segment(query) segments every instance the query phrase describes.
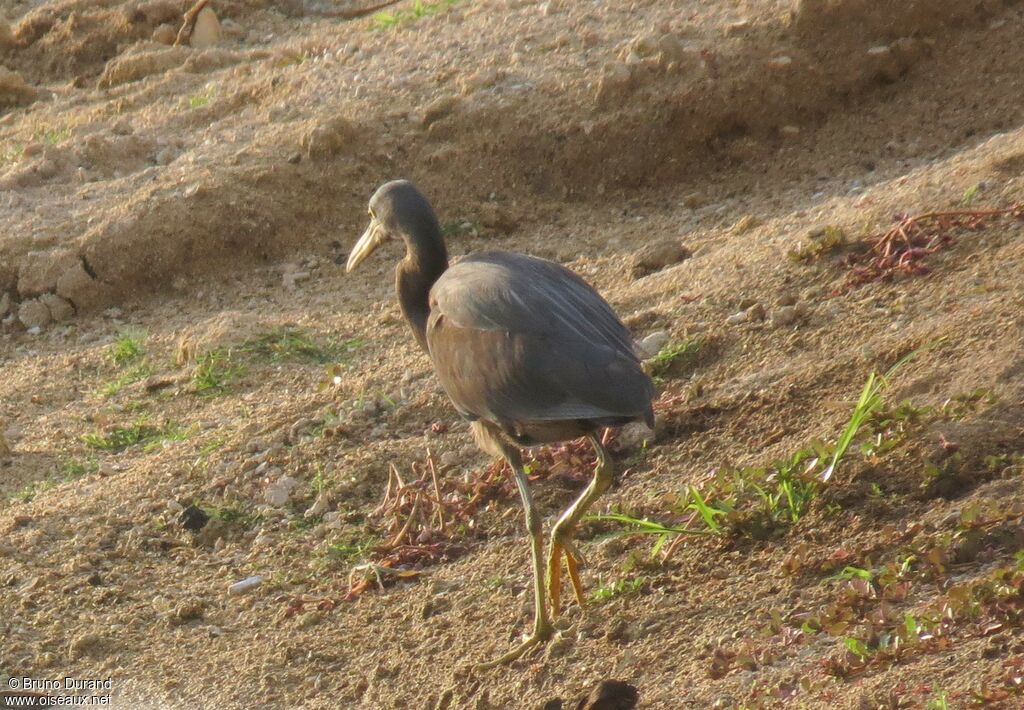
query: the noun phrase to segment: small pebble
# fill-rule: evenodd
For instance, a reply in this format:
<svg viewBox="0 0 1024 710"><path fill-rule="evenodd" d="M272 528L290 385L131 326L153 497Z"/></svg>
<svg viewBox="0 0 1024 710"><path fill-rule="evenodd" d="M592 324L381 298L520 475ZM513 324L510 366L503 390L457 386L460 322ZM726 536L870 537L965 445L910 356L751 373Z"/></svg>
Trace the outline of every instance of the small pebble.
<svg viewBox="0 0 1024 710"><path fill-rule="evenodd" d="M748 308L746 312L748 321L753 322L759 322L765 320L766 316L766 311L763 305L759 303L756 303Z"/></svg>
<svg viewBox="0 0 1024 710"><path fill-rule="evenodd" d="M177 30L171 25L166 23L160 25L154 30L151 38L155 42L166 45L173 45L177 35Z"/></svg>
<svg viewBox="0 0 1024 710"><path fill-rule="evenodd" d="M790 306L783 306L773 311L771 318L771 320L774 325L781 326L789 325L793 323L798 319L794 307Z"/></svg>
<svg viewBox="0 0 1024 710"><path fill-rule="evenodd" d="M655 438L655 431L642 422L631 422L621 428L617 441L618 445L625 450L639 449L646 442L652 442Z"/></svg>
<svg viewBox="0 0 1024 710"><path fill-rule="evenodd" d="M727 25L725 31L726 35L731 37L742 34L751 27L750 21L746 19L736 21L732 22Z"/></svg>
<svg viewBox="0 0 1024 710"><path fill-rule="evenodd" d="M307 519L321 515L325 513L329 505L328 495L321 493L310 507L303 513L303 517Z"/></svg>
<svg viewBox="0 0 1024 710"><path fill-rule="evenodd" d="M741 235L752 230L761 224L761 220L753 215L747 214L738 219L737 221L730 230L733 235Z"/></svg>
<svg viewBox="0 0 1024 710"><path fill-rule="evenodd" d="M650 359L655 358L668 343L670 339L670 334L666 331L656 331L643 338L638 344L639 348L644 359Z"/></svg>
<svg viewBox="0 0 1024 710"><path fill-rule="evenodd" d="M280 508L287 504L292 492L298 484L298 481L288 476L283 476L267 486L264 494L264 498L267 503L275 507Z"/></svg>
<svg viewBox="0 0 1024 710"><path fill-rule="evenodd" d="M229 594L234 595L239 595L251 592L260 586L264 580L263 576L258 575L254 575L235 583L231 584L228 589Z"/></svg>
<svg viewBox="0 0 1024 710"><path fill-rule="evenodd" d="M204 7L196 17L195 24L193 28L189 43L193 48L204 48L212 46L219 42L221 35L221 28L216 14L211 7Z"/></svg>
<svg viewBox="0 0 1024 710"><path fill-rule="evenodd" d="M632 255L630 269L633 278L640 278L691 258L692 252L679 241L674 239L669 239L650 243L639 249Z"/></svg>
<svg viewBox="0 0 1024 710"><path fill-rule="evenodd" d="M194 505L190 505L183 509L179 515L179 522L185 530L193 531L197 531L203 528L209 522L210 516L202 509Z"/></svg>

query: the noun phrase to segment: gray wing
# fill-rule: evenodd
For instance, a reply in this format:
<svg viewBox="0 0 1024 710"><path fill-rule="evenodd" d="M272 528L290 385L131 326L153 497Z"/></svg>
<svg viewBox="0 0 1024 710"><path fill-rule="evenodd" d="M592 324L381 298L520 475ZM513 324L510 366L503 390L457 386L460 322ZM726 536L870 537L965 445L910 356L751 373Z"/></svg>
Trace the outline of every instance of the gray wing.
<svg viewBox="0 0 1024 710"><path fill-rule="evenodd" d="M506 252L488 252L470 256L449 268L432 288L427 337L429 350L442 385L462 413L499 422L650 417L653 388L634 353L631 335L604 299L576 274L553 262Z"/></svg>

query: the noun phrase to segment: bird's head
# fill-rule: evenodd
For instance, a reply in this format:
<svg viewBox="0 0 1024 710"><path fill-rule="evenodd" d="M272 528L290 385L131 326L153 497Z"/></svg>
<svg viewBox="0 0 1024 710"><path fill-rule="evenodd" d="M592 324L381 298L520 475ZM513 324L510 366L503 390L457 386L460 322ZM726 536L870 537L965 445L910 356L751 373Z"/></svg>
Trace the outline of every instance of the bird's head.
<svg viewBox="0 0 1024 710"><path fill-rule="evenodd" d="M383 243L395 239L404 239L411 254L425 250L438 249L444 255L444 247L437 218L428 201L409 180L396 180L384 184L374 193L369 202L370 223L350 253L345 270L351 272Z"/></svg>

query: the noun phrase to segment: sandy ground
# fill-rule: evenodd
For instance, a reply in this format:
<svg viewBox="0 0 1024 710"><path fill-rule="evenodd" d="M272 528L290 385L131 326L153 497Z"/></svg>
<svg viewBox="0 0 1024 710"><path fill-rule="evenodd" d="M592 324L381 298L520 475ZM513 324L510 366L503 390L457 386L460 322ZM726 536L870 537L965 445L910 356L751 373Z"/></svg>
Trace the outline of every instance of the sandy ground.
<svg viewBox="0 0 1024 710"><path fill-rule="evenodd" d="M639 688L641 708L1015 708L1024 703L1024 577L1020 554L1024 546L1024 221L1010 210L1024 201L1024 14L1018 2L884 4L858 0L632 3L507 0L396 4L374 16L370 2L213 1L221 37L210 47L169 46L189 5L172 0L0 2L0 9L0 362L0 679L111 678L122 708L569 708L601 679L617 678ZM628 433L614 441L620 478L599 509L709 532L692 505L691 486L719 510L720 534L672 537L654 554L652 537L614 537L621 525L588 521L580 531L590 603L567 608L551 645L507 666L480 673L471 666L508 649L531 623L531 574L515 491L471 441L401 319L392 288L393 246L347 276L340 265L364 225L368 195L392 177L413 178L435 204L454 255L491 247L527 252L564 262L602 291L637 337L668 340L651 365L659 386L658 429L646 448ZM577 444L534 455L534 492L549 523L588 479L591 456ZM950 211L957 217L927 221L929 242L891 271L872 271L864 250L900 216ZM835 475L822 483L823 456L838 439L871 372L882 374L908 353L917 353L888 379L883 406L863 426ZM385 495L393 471L414 491L433 488L432 465L448 520ZM795 513L780 484L780 463L807 452L793 468L808 500ZM264 582L246 594L227 587L254 574Z"/></svg>

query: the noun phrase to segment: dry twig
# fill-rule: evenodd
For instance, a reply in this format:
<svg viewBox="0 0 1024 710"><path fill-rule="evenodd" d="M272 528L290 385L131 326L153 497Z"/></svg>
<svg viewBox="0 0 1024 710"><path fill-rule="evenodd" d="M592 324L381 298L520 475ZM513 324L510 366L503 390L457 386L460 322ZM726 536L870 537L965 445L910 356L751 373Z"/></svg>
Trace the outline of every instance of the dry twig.
<svg viewBox="0 0 1024 710"><path fill-rule="evenodd" d="M897 215L895 224L887 231L871 235L863 239L868 249L860 254L848 256L845 260L851 271L848 281L852 286L889 279L898 274L919 275L930 271L924 261L930 255L951 244L954 240L954 231L959 229L976 230L983 228L990 219L1010 217L1024 220L1024 202L1002 209L980 210L962 210L928 213L915 216Z"/></svg>
<svg viewBox="0 0 1024 710"><path fill-rule="evenodd" d="M387 540L370 551L368 560L352 569L344 599L350 602L375 585L380 589L394 581L419 575L425 567L459 557L468 550L467 539L479 530L478 515L492 508L492 502L517 499L517 490L505 472L505 462L497 462L465 476L444 478L438 475L432 452L428 449L424 461L412 464L413 478L406 483L396 466L391 465L382 501L369 515L369 519L383 522ZM591 475L595 460L588 440L581 439L527 453L531 481L558 474L582 485ZM604 443L615 452L614 432L608 431L603 436Z"/></svg>

